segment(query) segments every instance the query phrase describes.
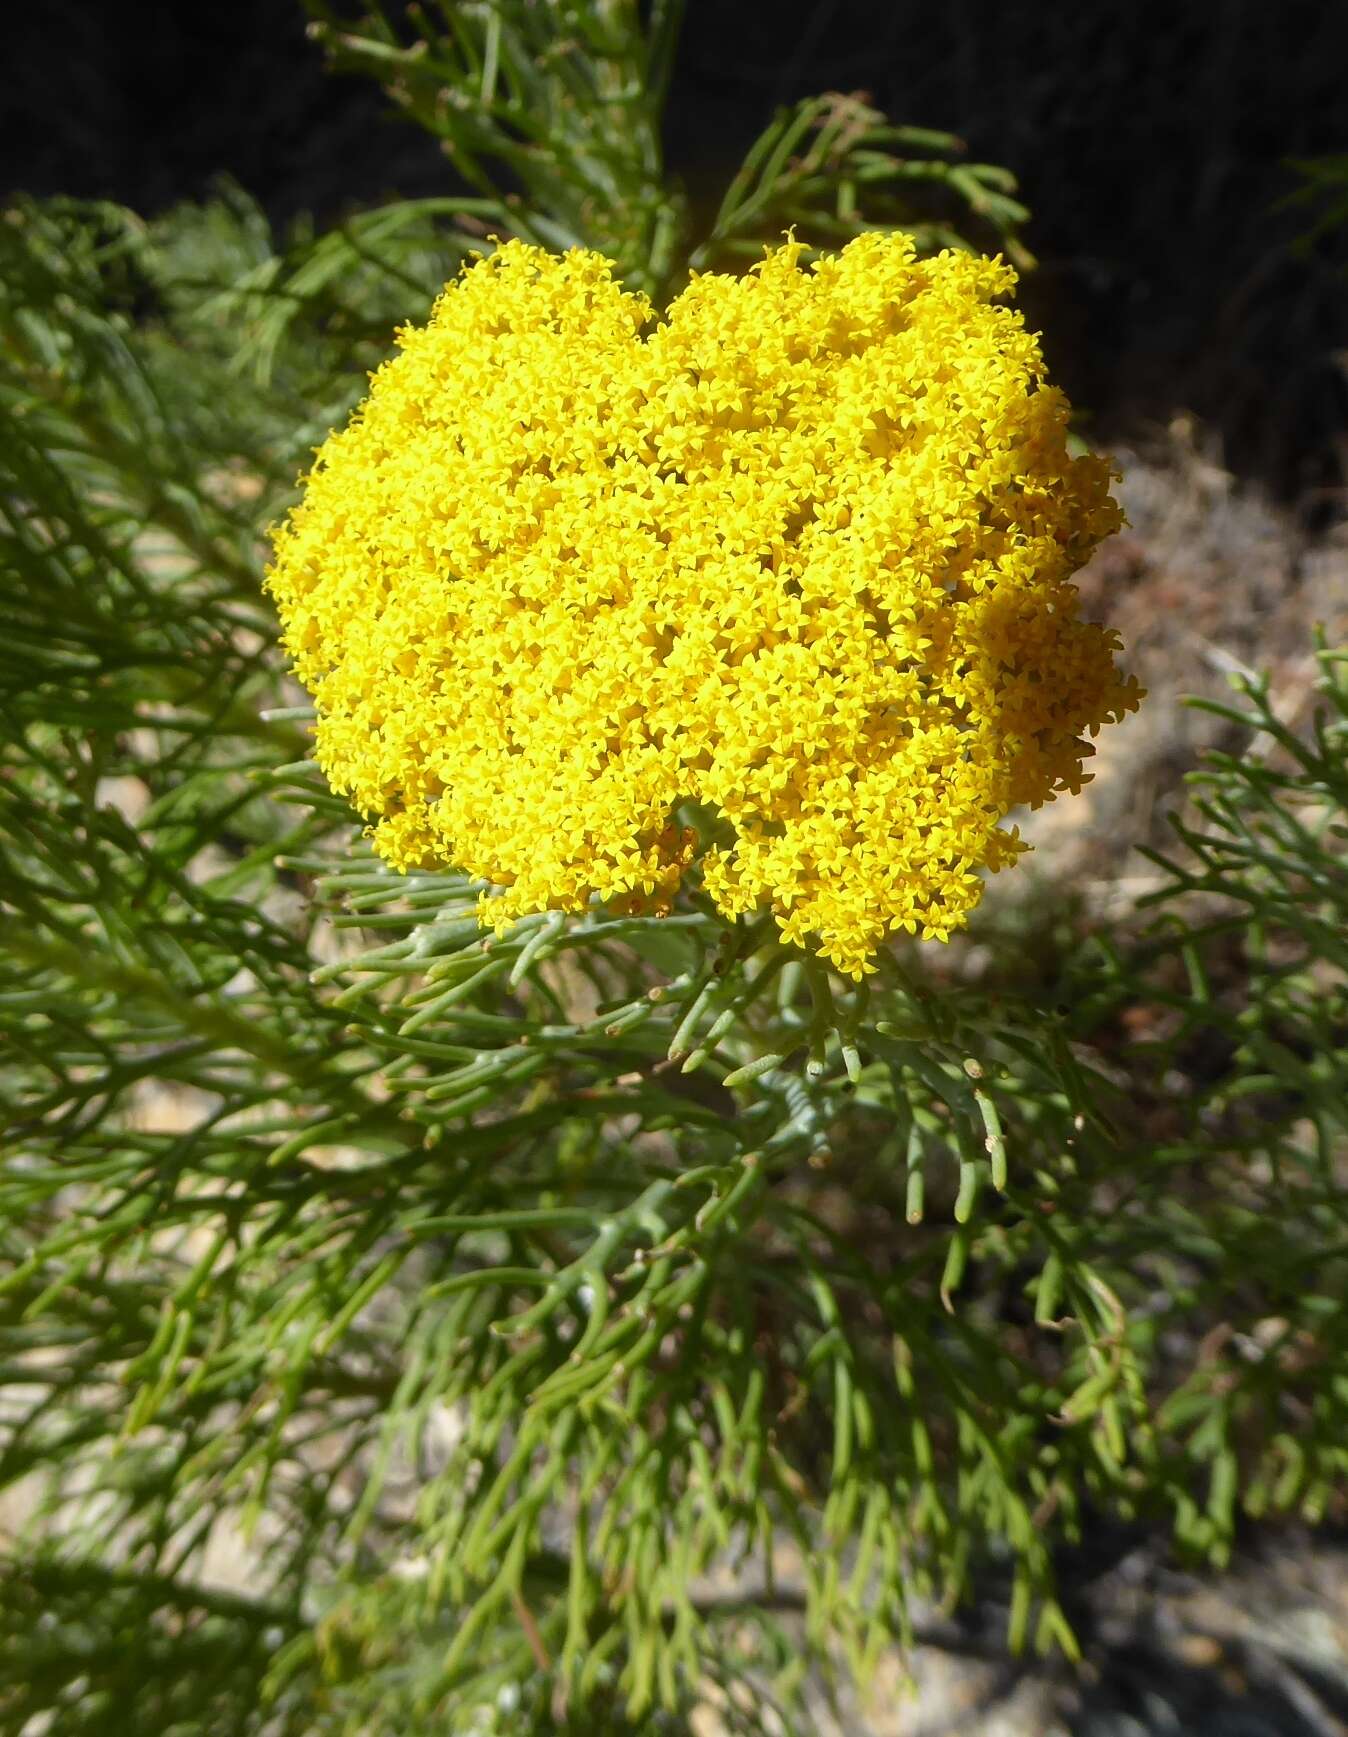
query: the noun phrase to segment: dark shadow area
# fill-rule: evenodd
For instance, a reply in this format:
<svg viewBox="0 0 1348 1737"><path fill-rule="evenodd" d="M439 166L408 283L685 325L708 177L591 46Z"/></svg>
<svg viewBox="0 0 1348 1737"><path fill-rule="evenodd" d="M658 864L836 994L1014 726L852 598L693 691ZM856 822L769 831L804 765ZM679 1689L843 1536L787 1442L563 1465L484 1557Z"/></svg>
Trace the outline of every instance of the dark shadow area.
<svg viewBox="0 0 1348 1737"><path fill-rule="evenodd" d="M864 89L896 120L957 131L974 159L1004 163L1016 173L1032 217L1027 239L1040 264L1021 290L1031 323L1043 330L1049 363L1074 400L1094 412L1096 432L1108 437L1186 407L1220 429L1230 466L1297 500L1347 482L1348 378L1339 351L1348 339L1348 237L1297 251L1308 211L1281 204L1302 184L1290 161L1348 150L1343 68L1348 65L1348 8L1307 0L1260 8L1243 0L1145 0L1123 7L957 0L940 7L883 0L817 0L787 7L691 7L681 82L670 112L671 154L697 186L710 186L772 105L821 88Z"/></svg>
<svg viewBox="0 0 1348 1737"><path fill-rule="evenodd" d="M193 6L174 0L32 0L9 15L4 30L11 73L0 109L0 189L112 199L149 215L183 198L203 198L221 173L237 179L281 223L310 210L321 222L383 198L441 191L446 170L436 142L398 121L382 91L361 80L332 78L308 35L301 0L209 0Z"/></svg>
<svg viewBox="0 0 1348 1737"><path fill-rule="evenodd" d="M1082 1650L1081 1666L1004 1653L1009 1589L993 1571L980 1577L977 1599L964 1613L920 1637L928 1644L993 1665L977 1705L956 1722L915 1727L914 1737L972 1737L1032 1681L1046 1683L1060 1729L1082 1737L1333 1737L1348 1727L1348 1680L1342 1655L1323 1635L1326 1589L1341 1588L1348 1569L1348 1540L1331 1528L1313 1538L1298 1526L1283 1524L1249 1536L1225 1575L1183 1572L1155 1534L1096 1519L1086 1521L1081 1545L1058 1555L1059 1596Z"/></svg>
<svg viewBox="0 0 1348 1737"><path fill-rule="evenodd" d="M711 201L775 105L819 89L865 90L896 119L959 132L973 157L1011 166L1033 215L1028 240L1041 263L1022 291L1030 320L1045 331L1050 366L1106 438L1187 407L1220 429L1230 466L1311 507L1345 486L1348 386L1341 349L1348 340L1348 238L1296 250L1309 213L1280 204L1300 183L1289 161L1348 149L1342 90L1348 58L1348 7L1303 0L1266 8L1245 0L1139 0L1128 8L959 0L938 8L903 0L793 0L710 5L690 4L668 119L669 158L699 201ZM381 198L443 190L449 172L435 142L395 119L378 89L325 74L297 0L238 0L189 7L164 0L45 0L20 7L5 26L11 71L0 117L0 187L114 198L145 212L206 192L217 173L232 174L281 221L309 209L321 221Z"/></svg>

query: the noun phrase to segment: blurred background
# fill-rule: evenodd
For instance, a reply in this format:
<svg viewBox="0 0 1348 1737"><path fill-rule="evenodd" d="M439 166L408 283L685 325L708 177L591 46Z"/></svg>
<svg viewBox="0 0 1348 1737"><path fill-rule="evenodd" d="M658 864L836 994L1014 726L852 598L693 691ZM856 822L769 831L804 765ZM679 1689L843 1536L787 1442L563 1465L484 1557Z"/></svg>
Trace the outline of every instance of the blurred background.
<svg viewBox="0 0 1348 1737"><path fill-rule="evenodd" d="M1105 439L1193 412L1211 428L1226 466L1262 484L1316 526L1329 520L1348 471L1345 288L1348 228L1340 224L1307 241L1320 213L1298 163L1348 151L1342 72L1348 61L1348 8L1331 0L1138 0L1127 6L952 0L938 7L906 0L691 0L682 37L666 132L670 168L710 204L776 106L823 89L864 92L896 121L955 131L975 158L1010 167L1031 215L1025 239L1039 262L1022 293L1057 376ZM269 0L186 5L170 0L47 0L14 8L6 29L13 68L0 108L0 181L4 192L108 197L150 215L231 175L282 225L304 211L323 224L385 198L445 192L454 184L435 140L391 113L382 91L363 78L327 76L298 4Z"/></svg>

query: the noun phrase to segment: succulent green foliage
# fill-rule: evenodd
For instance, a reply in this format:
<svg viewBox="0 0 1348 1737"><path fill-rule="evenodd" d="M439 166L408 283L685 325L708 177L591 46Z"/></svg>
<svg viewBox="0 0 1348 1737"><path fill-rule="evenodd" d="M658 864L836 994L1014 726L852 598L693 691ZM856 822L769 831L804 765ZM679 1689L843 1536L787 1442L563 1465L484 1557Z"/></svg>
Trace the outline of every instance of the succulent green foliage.
<svg viewBox="0 0 1348 1737"><path fill-rule="evenodd" d="M341 420L365 387L364 376L386 358L398 324L423 316L478 239L455 225L461 201L435 197L391 202L367 212L353 212L320 235L302 218L279 246L253 202L226 182L215 200L204 206L184 206L149 229L155 252L154 274L169 313L190 326L194 352L214 340L231 376L256 383L268 396L283 388L295 406L284 432L304 461L332 422Z"/></svg>
<svg viewBox="0 0 1348 1737"><path fill-rule="evenodd" d="M1000 166L962 162L964 146L956 136L937 130L891 124L858 96L827 92L780 111L757 139L727 191L708 233L691 254L698 270L718 262L759 258L764 240L794 227L810 245L835 247L868 228L900 228L912 233L922 252L976 244L1004 252L1021 268L1034 264L1017 231L1029 214L1015 197L1015 176Z"/></svg>
<svg viewBox="0 0 1348 1737"><path fill-rule="evenodd" d="M727 935L695 896L668 918L529 919L485 942L461 876L390 874L316 776L260 588L263 540L309 450L352 403L392 324L472 240L462 204L400 206L279 246L247 201L233 193L150 226L112 207L20 205L0 225L0 1106L0 1489L30 1524L8 1549L0 1601L0 1717L17 1729L45 1714L63 1731L379 1732L678 1731L718 1684L731 1730L787 1719L810 1658L862 1671L930 1598L958 1598L991 1555L1013 1564L1012 1642L1073 1647L1053 1590L1053 1551L1100 1513L1165 1521L1190 1549L1220 1561L1241 1510L1328 1513L1348 1471L1348 1292L1347 663L1323 650L1316 731L1295 738L1253 687L1236 710L1251 750L1207 765L1153 914L1075 945L1051 1004L939 981L930 951L895 955L863 996L744 922ZM739 183L718 247L821 197L841 142L809 169L788 125ZM511 143L513 9L444 9L491 126ZM669 53L622 9L576 9L588 67ZM650 270L654 230L636 227L632 260ZM536 77L579 77L560 49ZM580 184L546 196L584 218ZM476 161L507 161L488 132Z"/></svg>
<svg viewBox="0 0 1348 1737"><path fill-rule="evenodd" d="M1166 1301L1140 1336L1159 1345L1168 1329L1205 1333L1194 1368L1177 1371L1156 1417L1164 1452L1151 1475L1168 1481L1181 1540L1222 1560L1239 1504L1252 1514L1294 1506L1311 1520L1338 1510L1348 1473L1345 1197L1348 1125L1348 654L1320 647L1317 688L1323 702L1305 739L1285 727L1272 707L1266 682L1241 684L1241 707L1195 702L1251 732L1243 755L1211 753L1193 783L1193 817L1176 821L1176 851L1158 859L1165 888L1142 902L1159 913L1150 937L1126 953L1100 939L1099 983L1085 993L1078 1016L1098 1046L1110 1042L1100 1024L1127 1013L1137 1037L1126 1051L1147 1164L1129 1190L1125 1219L1148 1206L1166 1226L1166 1239L1139 1262ZM1206 1488L1193 1477L1194 1460L1210 1468Z"/></svg>
<svg viewBox="0 0 1348 1737"><path fill-rule="evenodd" d="M1299 246L1307 251L1323 238L1348 228L1348 153L1324 157L1298 160L1288 165L1301 177L1301 183L1282 203L1304 207L1310 220L1309 226L1300 238Z"/></svg>
<svg viewBox="0 0 1348 1737"><path fill-rule="evenodd" d="M339 70L363 72L379 80L406 115L438 137L468 196L456 202L462 218L479 234L513 234L552 250L587 245L611 257L632 287L654 292L669 276L681 238L682 204L666 185L659 125L682 13L682 0L655 0L644 23L634 0L468 0L441 0L406 7L400 15L380 4L358 7L353 15L325 0L304 0L318 38Z"/></svg>
<svg viewBox="0 0 1348 1737"><path fill-rule="evenodd" d="M8 1730L55 1729L79 1733L209 1731L223 1736L265 1728L270 1737L296 1737L313 1730L313 1705L302 1696L279 1695L269 1703L264 1728L255 1720L257 1687L276 1648L294 1631L294 1611L270 1607L265 1600L83 1559L72 1565L52 1560L8 1565L0 1584L0 1713Z"/></svg>
<svg viewBox="0 0 1348 1737"><path fill-rule="evenodd" d="M1027 215L1008 170L964 161L962 141L938 130L893 125L858 96L829 92L781 110L767 123L715 213L696 213L665 172L660 122L674 63L683 0L658 0L646 9L629 0L448 0L394 9L363 4L350 13L324 0L304 0L333 65L379 79L403 113L438 137L468 196L439 202L472 232L511 234L547 247L590 246L616 261L621 278L659 303L679 288L687 266L702 270L758 258L793 225L811 247L835 246L865 229L904 227L927 252L944 246L1002 248L1020 266L1033 263L1017 234Z"/></svg>

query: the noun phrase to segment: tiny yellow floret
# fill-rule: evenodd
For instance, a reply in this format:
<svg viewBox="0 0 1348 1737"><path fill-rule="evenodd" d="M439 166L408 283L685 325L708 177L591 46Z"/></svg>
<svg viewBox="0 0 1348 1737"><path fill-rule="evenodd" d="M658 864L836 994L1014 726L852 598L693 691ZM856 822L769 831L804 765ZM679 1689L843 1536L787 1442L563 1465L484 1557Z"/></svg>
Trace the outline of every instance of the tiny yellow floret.
<svg viewBox="0 0 1348 1737"><path fill-rule="evenodd" d="M1105 459L1067 455L1067 401L1046 383L1038 342L999 300L1016 281L1007 264L951 251L920 261L906 236L870 233L805 269L790 241L744 276L696 275L658 322L644 297L622 291L604 257L577 249L558 257L514 240L467 268L373 378L364 406L320 448L300 503L277 532L269 580L297 674L316 699L316 756L331 783L371 821L375 850L399 868L450 864L497 887L482 916L498 930L527 911L580 909L596 898L639 910L664 908L690 872L726 916L771 908L783 936L859 977L889 931L947 938L979 898L981 869L998 869L1025 848L1005 816L1082 785L1090 734L1136 707L1141 690L1115 669L1116 636L1080 619L1072 575L1121 520ZM699 853L682 808L718 822Z"/></svg>

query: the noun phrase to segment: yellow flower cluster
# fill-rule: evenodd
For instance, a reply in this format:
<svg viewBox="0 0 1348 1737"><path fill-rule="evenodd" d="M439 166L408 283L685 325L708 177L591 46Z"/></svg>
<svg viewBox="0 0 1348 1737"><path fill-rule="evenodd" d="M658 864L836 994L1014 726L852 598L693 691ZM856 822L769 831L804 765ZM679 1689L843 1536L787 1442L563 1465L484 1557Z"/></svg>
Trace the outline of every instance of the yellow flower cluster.
<svg viewBox="0 0 1348 1737"><path fill-rule="evenodd" d="M331 783L372 820L375 849L399 868L450 863L503 889L483 905L498 930L521 913L604 901L661 909L695 860L691 815L715 820L696 859L708 896L728 916L770 907L784 936L859 977L888 930L946 938L979 897L979 869L1000 867L1025 847L999 824L1012 808L1080 788L1086 733L1136 707L1140 690L1114 668L1114 634L1079 620L1071 575L1120 520L1104 460L1066 454L1067 402L1045 383L1039 347L1017 313L995 303L1016 281L1005 263L952 252L920 261L903 235L866 234L805 270L788 242L744 276L696 275L657 324L645 298L622 291L601 255L577 250L558 257L512 240L466 270L375 376L365 405L320 450L301 502L278 532L270 582L297 672L317 701L317 756Z"/></svg>

